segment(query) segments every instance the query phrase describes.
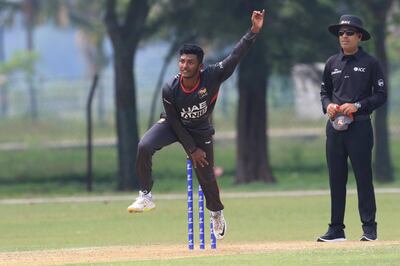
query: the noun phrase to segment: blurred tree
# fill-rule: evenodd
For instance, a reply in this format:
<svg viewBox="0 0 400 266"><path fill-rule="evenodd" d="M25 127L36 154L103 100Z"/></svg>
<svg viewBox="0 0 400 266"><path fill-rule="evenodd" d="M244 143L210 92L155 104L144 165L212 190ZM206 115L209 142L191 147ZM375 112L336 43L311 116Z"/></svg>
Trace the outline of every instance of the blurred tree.
<svg viewBox="0 0 400 266"><path fill-rule="evenodd" d="M12 24L17 13L21 13L23 18L23 24L26 31L26 48L28 51L33 53L34 49L34 31L36 26L47 21L48 18L52 17L56 14L55 9L58 5L60 1L46 0L16 0L10 1L0 1L0 13L3 17L3 13L7 12L7 23ZM35 66L33 66L31 73L26 76L27 80L29 97L29 108L28 112L33 119L37 119L39 114L38 113L37 92L35 86L35 78L36 74L35 70Z"/></svg>
<svg viewBox="0 0 400 266"><path fill-rule="evenodd" d="M236 183L246 183L254 181L262 181L270 183L276 182L270 163L268 150L269 146L268 139L266 135L268 124L268 114L267 97L269 76L273 73L289 73L293 64L297 62L308 63L318 61L326 57L329 52L336 48L329 41L325 28L316 27L316 23L324 22L329 14L334 14L334 7L330 2L314 0L310 1L304 0L296 1L292 0L280 1L244 1L238 1L240 10L247 11L234 16L238 20L247 19L245 13L249 14L252 10L266 8L267 15L263 32L240 66L239 73L239 107L237 124L238 138Z"/></svg>
<svg viewBox="0 0 400 266"><path fill-rule="evenodd" d="M5 1L0 1L0 64L4 64L3 63L5 59L4 48L4 29L7 25L11 23L13 16L14 10L16 9L16 5L12 3ZM8 111L8 89L6 85L5 87L7 77L3 74L0 78L0 113L2 116L6 116Z"/></svg>
<svg viewBox="0 0 400 266"><path fill-rule="evenodd" d="M390 80L389 64L386 47L387 34L387 30L390 18L389 15L393 10L394 0L357 0L359 5L355 7L367 20L367 25L371 30L372 40L376 57L380 62L386 77L386 84L389 96L390 98L390 85L388 81ZM379 181L386 182L390 182L394 181L394 176L389 144L388 113L389 102L376 110L374 122L375 136L375 162L374 164L375 176Z"/></svg>
<svg viewBox="0 0 400 266"><path fill-rule="evenodd" d="M1 78L0 76L0 112L2 116L5 116L8 108L7 91L4 85L6 77L2 76ZM5 58L4 45L4 30L3 25L0 21L0 64L4 63Z"/></svg>
<svg viewBox="0 0 400 266"><path fill-rule="evenodd" d="M266 9L266 17L263 32L258 36L257 40L247 55L242 61L238 73L239 105L237 121L237 148L236 183L246 183L254 181L262 181L272 183L277 182L272 173L269 157L267 152L268 144L266 133L267 125L267 81L271 71L271 65L268 61L268 55L266 38L268 39L265 32L268 31L269 23L272 12L271 7L267 7L267 1L263 0L257 1L239 1L238 6L242 12L238 12L237 17L239 21L244 21L249 22L249 15L254 10L259 10Z"/></svg>
<svg viewBox="0 0 400 266"><path fill-rule="evenodd" d="M34 71L34 66L38 59L39 59L39 55L35 52L24 51L20 51L12 54L11 58L0 65L0 73L7 75L12 75L19 72L29 74L27 75L32 75Z"/></svg>
<svg viewBox="0 0 400 266"><path fill-rule="evenodd" d="M105 53L104 46L106 35L106 30L104 24L102 23L101 16L104 11L104 2L100 1L69 0L63 2L64 4L60 6L60 10L66 9L65 11L68 15L68 23L78 28L79 46L87 64L87 76L91 79L97 74L102 78L102 73L109 63L109 59ZM96 94L98 99L97 104L97 115L100 123L105 124L105 109L104 88L99 81L99 85Z"/></svg>
<svg viewBox="0 0 400 266"><path fill-rule="evenodd" d="M118 151L119 174L118 187L119 190L127 190L139 187L135 172L135 165L138 140L138 131L136 101L136 90L134 76L134 59L139 42L145 29L145 23L149 12L150 6L149 1L145 0L130 0L127 6L120 5L118 6L116 0L106 0L106 4L104 22L113 47L114 56L115 86L116 116ZM119 1L118 3L127 2L125 1Z"/></svg>
<svg viewBox="0 0 400 266"><path fill-rule="evenodd" d="M21 10L24 16L24 23L26 31L26 38L27 50L31 52L34 50L34 40L33 38L35 25L38 23L37 17L38 17L40 1L38 0L23 0L20 4ZM28 75L27 78L28 87L30 104L30 109L29 113L33 119L38 119L37 95L35 86L34 81L35 72L35 68L33 68L32 75Z"/></svg>
<svg viewBox="0 0 400 266"><path fill-rule="evenodd" d="M5 61L4 40L4 30L8 25L12 24L13 18L18 6L14 3L6 1L0 1L0 65ZM8 94L8 87L4 85L6 85L7 81L7 77L3 74L0 78L0 112L2 116L6 116L8 112L9 103Z"/></svg>
<svg viewBox="0 0 400 266"><path fill-rule="evenodd" d="M39 58L38 54L34 52L22 51L13 53L13 54L9 60L0 63L0 82L2 93L7 93L8 88L12 86L13 79L16 75L20 74L24 76L28 79L34 75L34 67ZM4 100L2 107L8 109L8 99L7 95L3 95L2 100Z"/></svg>

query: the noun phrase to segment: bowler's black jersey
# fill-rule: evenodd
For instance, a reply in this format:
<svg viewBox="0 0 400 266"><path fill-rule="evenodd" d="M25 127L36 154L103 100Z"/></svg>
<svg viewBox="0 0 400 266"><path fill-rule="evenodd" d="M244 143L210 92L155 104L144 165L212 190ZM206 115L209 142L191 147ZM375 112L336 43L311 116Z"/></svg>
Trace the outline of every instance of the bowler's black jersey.
<svg viewBox="0 0 400 266"><path fill-rule="evenodd" d="M206 67L200 74L200 78L195 87L189 90L184 87L182 83L182 78L180 74L176 75L172 80L164 85L163 90L163 103L167 118L168 123L171 125L179 140L188 152L194 152L196 145L193 136L210 136L214 133L214 129L211 124L210 117L215 105L221 83L231 76L242 57L244 56L255 39L257 34L248 31L236 45L230 55L222 61L213 65Z"/></svg>
<svg viewBox="0 0 400 266"><path fill-rule="evenodd" d="M360 102L361 106L355 114L358 115L370 114L377 108L385 103L387 96L386 86L384 76L379 62L373 57L368 54L360 47L355 55L345 55L342 51L328 59L325 66L321 88L321 100L324 113L326 113L326 108L331 102L340 105L346 103L351 103Z"/></svg>

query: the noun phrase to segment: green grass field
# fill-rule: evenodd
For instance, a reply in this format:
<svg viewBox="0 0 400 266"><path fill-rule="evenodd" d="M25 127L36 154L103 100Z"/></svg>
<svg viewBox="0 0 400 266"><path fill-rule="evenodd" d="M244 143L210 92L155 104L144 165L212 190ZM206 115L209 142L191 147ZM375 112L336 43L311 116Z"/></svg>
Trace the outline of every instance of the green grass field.
<svg viewBox="0 0 400 266"><path fill-rule="evenodd" d="M15 205L0 205L0 212L3 216L0 220L0 256L6 252L93 247L132 246L158 246L178 245L185 246L187 242L186 211L186 200L159 200L155 211L143 214L128 214L125 209L130 202L120 201L92 203L58 203ZM246 243L312 242L321 234L326 231L329 220L329 195L321 196L240 198L225 199L225 215L228 222L228 234L225 240L218 242L218 247L223 250L224 246ZM219 265L238 265L247 261L252 265L283 265L305 265L310 263L315 265L329 263L336 265L347 263L354 265L376 265L376 263L385 263L379 265L396 265L400 260L400 242L385 245L385 241L400 240L400 231L396 230L400 216L399 194L377 194L379 238L383 245L365 246L357 242L354 247L341 247L335 246L328 250L309 248L298 250L265 250L251 254L246 253L233 256L216 256L181 259L177 258L131 262L146 265L173 265L215 263ZM361 228L357 208L356 196L351 194L348 198L346 218L346 235L349 240L355 241L361 236ZM115 265L126 265L126 261ZM122 261L115 257L114 262Z"/></svg>
<svg viewBox="0 0 400 266"><path fill-rule="evenodd" d="M339 248L327 250L314 250L287 252L261 253L238 255L224 256L208 258L209 257L201 257L185 259L158 260L126 262L112 263L112 265L208 265L212 264L223 265L339 265L364 265L368 266L383 265L396 265L400 258L398 254L400 247L390 247L357 248ZM95 265L111 265L109 263ZM84 264L73 264L76 265L86 265Z"/></svg>
<svg viewBox="0 0 400 266"><path fill-rule="evenodd" d="M380 241L373 245L358 242L361 232L356 196L349 194L346 212L346 233L349 244L326 246L315 245L315 238L326 231L329 220L329 195L317 196L241 198L223 198L226 209L225 214L229 225L227 238L218 244L218 250L213 253L209 251L189 253L186 249L186 200L158 200L156 211L140 215L130 215L125 211L129 201L114 201L71 203L23 204L0 204L0 265L21 265L21 260L14 264L9 263L4 259L34 257L44 251L53 251L56 257L65 258L65 264L88 265L200 265L208 264L229 265L344 265L397 265L400 260L400 232L396 230L400 216L400 194L377 194L379 235ZM34 197L83 196L116 194L116 148L95 148L94 153L94 193L85 192L86 151L82 148L64 149L43 149L39 147L42 142L49 140L73 139L84 140L84 124L56 125L51 124L36 125L27 123L7 124L6 130L0 132L0 141L5 142L17 140L29 143L32 147L25 151L0 152L0 199ZM235 192L274 191L328 189L328 183L324 149L324 137L274 137L270 139L271 164L277 184L254 183L240 186L234 184L235 166L235 142L231 140L220 140L216 142L215 152L217 165L224 168L224 174L218 178L222 194ZM156 182L153 191L155 195L185 192L185 155L179 145L173 145L157 153L154 159L154 174ZM116 255L104 261L71 261L63 254L69 250L73 253L86 248L92 249L99 247L107 249L120 246L122 250L151 248L155 256L134 259ZM391 140L392 158L396 173L400 173L400 139L394 136ZM109 137L113 134L109 126L96 128L96 137ZM375 182L377 188L400 188L400 181L397 176L395 182L383 184ZM255 250L247 249L242 252L233 250L244 245L261 245L266 248ZM177 247L177 255L161 257L165 247ZM354 177L350 172L348 188L355 188ZM305 244L305 248L291 249L286 247ZM138 192L117 195L132 195L132 201ZM273 249L277 245L282 245L281 249ZM31 134L23 134L24 129Z"/></svg>
<svg viewBox="0 0 400 266"><path fill-rule="evenodd" d="M55 195L87 194L85 190L86 164L86 149L54 149L48 150L35 148L23 151L0 152L0 198ZM216 142L215 150L216 164L224 168L225 172L219 179L222 189L229 191L277 190L318 189L328 189L327 171L324 150L324 137L314 138L271 138L270 154L274 175L278 182L275 184L255 183L240 186L234 185L235 165L235 142L231 140L221 140ZM174 144L156 153L154 160L154 172L155 182L154 191L163 193L174 192L183 192L185 188L185 156L180 145ZM94 193L115 193L117 166L116 151L114 147L107 148L95 148L94 153ZM400 172L400 142L400 138L393 138L391 148L395 174ZM400 179L396 178L395 183L381 184L375 181L376 187L400 187ZM349 174L349 187L355 187L354 176Z"/></svg>

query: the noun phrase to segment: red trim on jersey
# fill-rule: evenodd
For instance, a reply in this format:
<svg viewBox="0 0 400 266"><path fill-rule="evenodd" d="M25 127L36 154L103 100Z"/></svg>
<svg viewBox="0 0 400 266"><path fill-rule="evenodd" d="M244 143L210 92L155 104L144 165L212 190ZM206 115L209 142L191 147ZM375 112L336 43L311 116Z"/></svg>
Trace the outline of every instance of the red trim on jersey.
<svg viewBox="0 0 400 266"><path fill-rule="evenodd" d="M210 104L212 104L216 101L218 97L219 91L217 91L217 92L212 98L210 102Z"/></svg>
<svg viewBox="0 0 400 266"><path fill-rule="evenodd" d="M183 76L181 76L180 79L180 85L183 91L184 92L188 94L193 92L199 87L200 81L200 75L198 79L198 80L193 88L191 89L190 90L185 88L182 81L183 80Z"/></svg>

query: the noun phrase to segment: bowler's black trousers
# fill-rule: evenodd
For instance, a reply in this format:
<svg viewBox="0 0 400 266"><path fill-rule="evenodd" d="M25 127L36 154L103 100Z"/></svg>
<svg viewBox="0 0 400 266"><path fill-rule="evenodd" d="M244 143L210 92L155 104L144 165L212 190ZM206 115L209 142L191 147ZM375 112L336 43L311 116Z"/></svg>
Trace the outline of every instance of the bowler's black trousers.
<svg viewBox="0 0 400 266"><path fill-rule="evenodd" d="M168 120L162 119L148 130L139 142L136 164L136 169L139 180L141 190L151 191L153 185L152 170L152 157L155 152L166 146L178 141L178 139L170 125L168 124ZM206 137L202 136L192 135L197 146L206 152L206 159L209 163L207 166L194 168L196 173L197 178L202 188L206 201L206 208L212 211L218 211L224 209L224 207L220 199L219 190L214 173L214 164L213 141L212 136ZM182 158L182 176L186 176L186 158Z"/></svg>
<svg viewBox="0 0 400 266"><path fill-rule="evenodd" d="M376 223L375 219L376 213L376 207L374 190L372 176L372 166L371 166L373 142L373 132L371 122L368 118L368 120L358 121L351 123L346 131L336 131L328 120L326 130L326 153L329 175L331 198L331 226L337 228L344 228L344 218L346 198L346 187L348 176L348 157L350 159L356 180L358 196L358 205L360 217L364 230L367 228L376 228Z"/></svg>

